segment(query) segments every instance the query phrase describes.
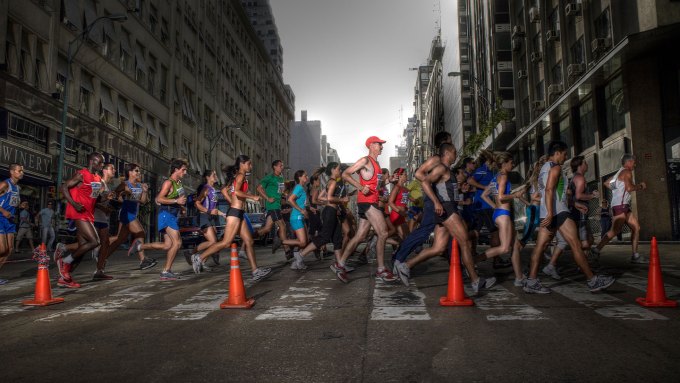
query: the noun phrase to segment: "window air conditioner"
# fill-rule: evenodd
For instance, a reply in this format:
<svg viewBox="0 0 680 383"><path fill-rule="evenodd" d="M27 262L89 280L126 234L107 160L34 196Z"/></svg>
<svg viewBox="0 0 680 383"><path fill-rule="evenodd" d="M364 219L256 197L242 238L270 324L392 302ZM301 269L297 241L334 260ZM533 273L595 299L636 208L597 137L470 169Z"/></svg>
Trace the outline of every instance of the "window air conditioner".
<svg viewBox="0 0 680 383"><path fill-rule="evenodd" d="M562 84L553 84L548 86L548 94L551 95L558 95L562 93L563 89Z"/></svg>
<svg viewBox="0 0 680 383"><path fill-rule="evenodd" d="M568 16L576 16L581 10L581 4L573 2L569 2L565 7L565 14Z"/></svg>
<svg viewBox="0 0 680 383"><path fill-rule="evenodd" d="M517 73L517 78L519 79L523 79L527 78L527 71L523 70L519 70Z"/></svg>
<svg viewBox="0 0 680 383"><path fill-rule="evenodd" d="M530 58L532 62L538 62L542 60L542 53L539 51L535 52L532 52Z"/></svg>
<svg viewBox="0 0 680 383"><path fill-rule="evenodd" d="M580 75L584 72L585 68L585 66L586 65L578 63L580 64L571 64L567 66L567 72L568 76L576 76Z"/></svg>
<svg viewBox="0 0 680 383"><path fill-rule="evenodd" d="M548 30L546 33L546 40L549 41L559 41L560 39L560 30Z"/></svg>
<svg viewBox="0 0 680 383"><path fill-rule="evenodd" d="M540 21L540 14L539 9L535 7L531 7L529 10L529 18L530 22L535 23L539 23Z"/></svg>

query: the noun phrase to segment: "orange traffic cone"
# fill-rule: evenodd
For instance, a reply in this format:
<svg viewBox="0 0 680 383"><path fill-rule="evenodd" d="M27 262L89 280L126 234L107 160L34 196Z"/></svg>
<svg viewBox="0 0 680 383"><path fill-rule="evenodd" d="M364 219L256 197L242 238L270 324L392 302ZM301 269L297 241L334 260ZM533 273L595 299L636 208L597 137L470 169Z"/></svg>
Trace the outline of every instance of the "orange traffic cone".
<svg viewBox="0 0 680 383"><path fill-rule="evenodd" d="M641 297L636 299L636 302L645 307L677 307L678 303L677 301L667 299L664 286L659 258L657 240L653 236L651 244L648 277L648 284L646 297Z"/></svg>
<svg viewBox="0 0 680 383"><path fill-rule="evenodd" d="M230 284L228 297L219 307L223 309L232 308L242 308L249 309L254 305L255 301L253 298L246 298L244 284L242 278L238 257L237 244L232 243L231 248Z"/></svg>
<svg viewBox="0 0 680 383"><path fill-rule="evenodd" d="M457 241L454 237L452 244L452 255L450 261L450 271L449 276L447 296L440 298L440 306L471 306L475 303L470 299L465 297L465 294L463 284L463 279L460 267L460 259Z"/></svg>
<svg viewBox="0 0 680 383"><path fill-rule="evenodd" d="M31 300L24 300L22 305L39 306L45 306L64 302L64 298L59 297L54 299L52 296L48 267L49 257L44 243L42 243L37 253L34 257L39 263L38 267L37 278L35 289L35 299Z"/></svg>

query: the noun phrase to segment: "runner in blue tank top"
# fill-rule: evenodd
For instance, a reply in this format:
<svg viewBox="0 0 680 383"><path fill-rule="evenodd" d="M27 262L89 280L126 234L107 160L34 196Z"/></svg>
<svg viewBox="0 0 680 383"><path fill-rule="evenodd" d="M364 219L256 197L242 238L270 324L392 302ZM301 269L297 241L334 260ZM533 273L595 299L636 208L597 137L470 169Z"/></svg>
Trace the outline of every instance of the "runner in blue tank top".
<svg viewBox="0 0 680 383"><path fill-rule="evenodd" d="M15 210L20 205L20 188L17 184L23 177L24 173L23 166L16 163L9 164L10 177L0 183L0 269L13 251L16 228L14 221ZM0 279L0 285L6 284L8 281L4 279Z"/></svg>
<svg viewBox="0 0 680 383"><path fill-rule="evenodd" d="M145 183L141 183L141 170L138 164L128 163L125 169L125 181L120 183L115 192L121 202L121 208L119 214L119 228L117 236L103 255L105 258L112 254L122 243L127 242L130 233L133 237L133 243L143 243L145 236L145 231L138 217L139 208L140 204L145 204L149 202L148 191L148 185ZM151 268L157 264L157 260L150 257L145 257L144 252L140 251L138 254L140 261L140 269L143 270ZM131 245L127 255L131 254L133 246Z"/></svg>

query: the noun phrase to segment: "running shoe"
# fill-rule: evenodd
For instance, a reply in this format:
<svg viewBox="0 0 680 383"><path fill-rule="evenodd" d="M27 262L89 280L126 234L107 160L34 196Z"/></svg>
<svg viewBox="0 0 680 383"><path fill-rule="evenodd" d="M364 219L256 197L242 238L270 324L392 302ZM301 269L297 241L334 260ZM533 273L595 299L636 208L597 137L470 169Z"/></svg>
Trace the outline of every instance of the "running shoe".
<svg viewBox="0 0 680 383"><path fill-rule="evenodd" d="M590 249L591 254L592 254L597 258L599 258L601 254L601 250L594 246Z"/></svg>
<svg viewBox="0 0 680 383"><path fill-rule="evenodd" d="M527 278L523 288L524 292L530 294L547 294L552 293L550 289L542 285L539 279Z"/></svg>
<svg viewBox="0 0 680 383"><path fill-rule="evenodd" d="M80 288L81 286L80 284L76 282L72 279L65 279L64 277L60 277L57 282L57 286L65 288Z"/></svg>
<svg viewBox="0 0 680 383"><path fill-rule="evenodd" d="M495 269L502 269L507 268L512 266L512 262L508 259L500 258L502 257L500 257L495 258L499 260L495 261L494 260L493 267Z"/></svg>
<svg viewBox="0 0 680 383"><path fill-rule="evenodd" d="M247 254L244 250L240 250L238 253L238 257L241 259L246 260L247 258Z"/></svg>
<svg viewBox="0 0 680 383"><path fill-rule="evenodd" d="M519 279L515 278L514 282L514 286L517 287L523 287L526 282L527 278L526 275L523 275L521 279Z"/></svg>
<svg viewBox="0 0 680 383"><path fill-rule="evenodd" d="M264 267L260 267L258 268L252 272L252 277L253 281L258 281L263 279L268 276L269 276L272 271L271 268Z"/></svg>
<svg viewBox="0 0 680 383"><path fill-rule="evenodd" d="M302 270L307 269L307 267L304 262L303 258L299 252L294 252L293 254L295 259L294 260L291 264L291 269L296 270Z"/></svg>
<svg viewBox="0 0 680 383"><path fill-rule="evenodd" d="M613 284L615 280L612 276L600 275L595 275L592 279L587 282L588 289L592 292L597 292L607 288Z"/></svg>
<svg viewBox="0 0 680 383"><path fill-rule="evenodd" d="M182 254L184 257L187 264L192 265L192 251L188 249L184 249L186 250L182 250Z"/></svg>
<svg viewBox="0 0 680 383"><path fill-rule="evenodd" d="M93 282L94 281L112 280L115 278L111 276L104 274L103 270L97 270L94 274L92 278Z"/></svg>
<svg viewBox="0 0 680 383"><path fill-rule="evenodd" d="M294 250L290 249L286 251L285 252L286 262L291 261L289 260L293 259L293 251Z"/></svg>
<svg viewBox="0 0 680 383"><path fill-rule="evenodd" d="M66 280L70 280L72 279L71 274L72 269L72 265L62 261L62 266L60 269L60 275Z"/></svg>
<svg viewBox="0 0 680 383"><path fill-rule="evenodd" d="M355 267L351 266L347 264L345 264L344 268L345 272L349 273L355 271Z"/></svg>
<svg viewBox="0 0 680 383"><path fill-rule="evenodd" d="M128 256L139 253L141 246L141 240L138 238L136 238L132 243L129 249L128 250Z"/></svg>
<svg viewBox="0 0 680 383"><path fill-rule="evenodd" d="M557 273L556 267L552 264L549 264L542 269L543 273L547 275L556 280L561 280L561 276Z"/></svg>
<svg viewBox="0 0 680 383"><path fill-rule="evenodd" d="M165 281L169 281L176 280L180 279L180 276L176 274L169 270L168 271L164 271L160 273L160 280Z"/></svg>
<svg viewBox="0 0 680 383"><path fill-rule="evenodd" d="M390 271L386 268L385 268L381 271L377 271L376 274L376 278L380 279L384 282L393 282L397 280L398 278Z"/></svg>
<svg viewBox="0 0 680 383"><path fill-rule="evenodd" d="M0 285L4 285L8 283L9 281L6 279L0 279Z"/></svg>
<svg viewBox="0 0 680 383"><path fill-rule="evenodd" d="M211 257L215 265L218 266L220 265L220 254L218 253L211 255ZM239 251L239 256L240 258L241 254Z"/></svg>
<svg viewBox="0 0 680 383"><path fill-rule="evenodd" d="M278 236L274 236L272 243L272 254L273 254L282 246L282 242L280 238Z"/></svg>
<svg viewBox="0 0 680 383"><path fill-rule="evenodd" d="M410 269L406 264L401 262L397 260L395 260L393 269L396 270L395 275L397 275L402 282L405 286L409 286L410 270Z"/></svg>
<svg viewBox="0 0 680 383"><path fill-rule="evenodd" d="M648 264L649 260L647 257L643 256L638 253L636 253L632 256L631 257L631 263L636 264Z"/></svg>
<svg viewBox="0 0 680 383"><path fill-rule="evenodd" d="M207 265L206 261L202 261L201 266L201 270L204 272L210 272L214 269L213 268Z"/></svg>
<svg viewBox="0 0 680 383"><path fill-rule="evenodd" d="M192 255L192 267L195 274L200 274L201 270L202 260L201 262L200 254L196 253Z"/></svg>
<svg viewBox="0 0 680 383"><path fill-rule="evenodd" d="M337 262L334 262L330 267L331 270L335 273L336 277L337 278L344 283L348 283L349 279L347 273L347 272L344 267L340 266Z"/></svg>
<svg viewBox="0 0 680 383"><path fill-rule="evenodd" d="M479 277L479 279L475 282L471 282L471 286L476 296L482 289L488 289L492 287L496 282L496 278L494 277L487 278Z"/></svg>
<svg viewBox="0 0 680 383"><path fill-rule="evenodd" d="M145 270L153 267L157 264L157 260L153 258L147 257L145 257L140 263L140 267L139 265L140 270Z"/></svg>

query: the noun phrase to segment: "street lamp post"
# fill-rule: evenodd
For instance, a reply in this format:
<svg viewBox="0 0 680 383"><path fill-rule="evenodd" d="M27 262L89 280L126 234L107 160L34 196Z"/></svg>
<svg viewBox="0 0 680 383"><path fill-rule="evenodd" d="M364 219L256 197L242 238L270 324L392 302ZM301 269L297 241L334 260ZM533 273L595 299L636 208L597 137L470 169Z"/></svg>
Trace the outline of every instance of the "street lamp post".
<svg viewBox="0 0 680 383"><path fill-rule="evenodd" d="M69 89L69 85L71 66L72 62L82 45L83 40L87 37L95 25L100 21L106 19L121 22L127 20L127 14L114 14L103 16L96 18L93 22L89 24L73 39L68 43L66 72L64 82L63 104L60 139L60 144L58 162L56 191L58 197L57 217L61 212L61 185L63 181L64 154L65 150L66 131L68 110ZM76 45L75 50L72 48Z"/></svg>
<svg viewBox="0 0 680 383"><path fill-rule="evenodd" d="M478 78L468 73L456 72L449 72L448 75L450 77L461 77L467 75L478 88L477 95L480 98L484 101L487 108L493 113L496 109L496 99L492 92L485 86L480 82ZM491 145L493 151L495 147L495 125L492 129L492 141ZM490 101L485 95L487 92L491 93L493 101Z"/></svg>

